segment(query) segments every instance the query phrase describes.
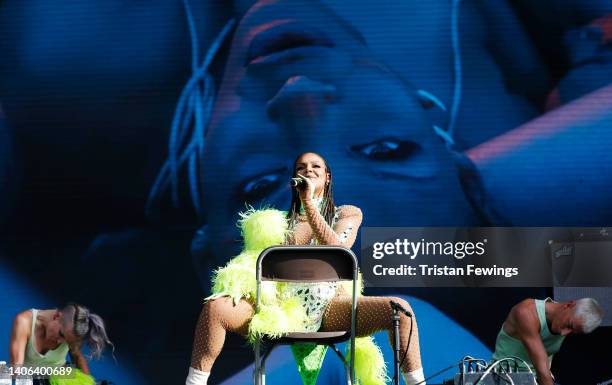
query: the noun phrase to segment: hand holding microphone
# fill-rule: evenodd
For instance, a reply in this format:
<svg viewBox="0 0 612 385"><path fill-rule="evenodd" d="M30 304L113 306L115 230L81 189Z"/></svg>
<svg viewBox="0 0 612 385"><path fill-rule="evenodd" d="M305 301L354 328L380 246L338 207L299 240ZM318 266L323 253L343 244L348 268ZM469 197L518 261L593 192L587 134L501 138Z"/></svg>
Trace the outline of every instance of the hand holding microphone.
<svg viewBox="0 0 612 385"><path fill-rule="evenodd" d="M307 198L314 199L315 189L314 183L304 176L300 174L297 174L297 177L291 179L290 183L292 187L296 189L299 193L301 199L303 200Z"/></svg>

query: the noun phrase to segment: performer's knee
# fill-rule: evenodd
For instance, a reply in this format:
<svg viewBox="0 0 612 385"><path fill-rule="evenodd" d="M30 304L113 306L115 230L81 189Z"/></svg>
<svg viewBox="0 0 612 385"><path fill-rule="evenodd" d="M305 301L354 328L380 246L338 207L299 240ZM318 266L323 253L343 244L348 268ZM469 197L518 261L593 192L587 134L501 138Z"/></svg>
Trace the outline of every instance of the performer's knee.
<svg viewBox="0 0 612 385"><path fill-rule="evenodd" d="M204 305L202 313L206 320L212 325L218 325L227 331L237 333L246 337L248 330L248 323L252 317L254 310L249 304L243 301L234 306L233 300L228 297L222 297L207 301Z"/></svg>
<svg viewBox="0 0 612 385"><path fill-rule="evenodd" d="M222 297L220 298L212 299L205 302L202 309L202 314L206 314L207 318L211 320L217 320L222 319L224 315L231 311L231 299Z"/></svg>

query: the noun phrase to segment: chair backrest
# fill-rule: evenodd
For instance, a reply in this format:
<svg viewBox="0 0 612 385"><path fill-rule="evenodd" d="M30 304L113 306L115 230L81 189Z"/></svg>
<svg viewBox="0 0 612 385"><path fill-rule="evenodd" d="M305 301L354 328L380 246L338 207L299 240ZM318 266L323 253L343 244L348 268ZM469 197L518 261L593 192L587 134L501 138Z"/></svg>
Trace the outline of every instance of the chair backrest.
<svg viewBox="0 0 612 385"><path fill-rule="evenodd" d="M274 246L262 251L258 258L256 268L257 291L256 298L256 313L260 308L262 281L311 282L324 282L344 280L352 280L352 294L350 341L350 357L355 357L356 309L358 270L357 258L351 250L340 246L312 246ZM350 380L348 384L354 384L355 374L354 360L351 359L348 370ZM257 339L255 346L256 365L260 369L260 343Z"/></svg>
<svg viewBox="0 0 612 385"><path fill-rule="evenodd" d="M336 246L274 246L263 251L260 255L257 262L258 280L268 280L294 282L326 282L344 280L353 280L356 275L357 265L357 260L353 252L347 248Z"/></svg>

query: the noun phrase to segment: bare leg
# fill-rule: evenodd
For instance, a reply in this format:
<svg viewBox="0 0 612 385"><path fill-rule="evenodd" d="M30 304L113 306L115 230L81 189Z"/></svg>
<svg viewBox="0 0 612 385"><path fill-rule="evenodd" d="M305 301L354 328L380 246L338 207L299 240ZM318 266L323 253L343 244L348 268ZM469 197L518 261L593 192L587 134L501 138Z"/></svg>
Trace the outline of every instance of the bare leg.
<svg viewBox="0 0 612 385"><path fill-rule="evenodd" d="M191 362L191 367L203 372L210 372L214 362L220 353L224 343L226 332L234 332L242 335L246 335L248 331L248 325L254 313L254 308L249 302L242 300L234 306L232 299L228 297L223 297L205 302L199 317L194 337L194 343Z"/></svg>
<svg viewBox="0 0 612 385"><path fill-rule="evenodd" d="M395 297L371 297L363 296L358 298L357 306L356 335L360 337L370 335L378 331L387 330L392 347L393 345L392 335L393 325L392 317L394 312L388 302L392 300L400 304L413 315L412 319L402 314L400 320L400 358L404 355L407 349L406 358L402 364L403 372L413 372L422 369L417 323L410 305L403 299ZM320 331L335 331L346 330L350 329L351 311L351 297L346 295L339 295L333 299L328 307L324 316Z"/></svg>

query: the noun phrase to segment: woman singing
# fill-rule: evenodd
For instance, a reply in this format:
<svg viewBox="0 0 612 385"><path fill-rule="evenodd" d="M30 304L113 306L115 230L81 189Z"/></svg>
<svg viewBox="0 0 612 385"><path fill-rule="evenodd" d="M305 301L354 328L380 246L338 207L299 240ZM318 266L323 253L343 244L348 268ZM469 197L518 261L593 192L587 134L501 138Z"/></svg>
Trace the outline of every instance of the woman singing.
<svg viewBox="0 0 612 385"><path fill-rule="evenodd" d="M360 208L351 205L336 206L333 197L331 170L324 159L315 153L304 153L294 162L293 177L299 181L293 191L293 197L287 217L289 232L285 243L292 245L339 245L349 248L353 245L363 217ZM251 298L234 301L226 296L208 300L204 305L196 328L191 364L186 385L206 385L213 365L223 346L226 332L233 332L246 336L249 331L249 325L254 315L254 306ZM304 328L308 331L340 331L350 329L351 298L342 287L330 282L314 284L317 297L313 300L312 296L300 295L300 290L293 290L301 305L308 310ZM360 296L357 305L357 337L368 336L380 330L392 331L392 311L389 301L393 300L402 304L408 311L413 312L407 302L399 298ZM424 379L420 356L418 333L415 320L402 314L400 324L400 340L402 355L407 354L402 366L403 375L407 385L419 383Z"/></svg>

